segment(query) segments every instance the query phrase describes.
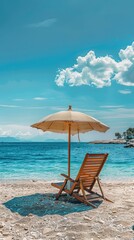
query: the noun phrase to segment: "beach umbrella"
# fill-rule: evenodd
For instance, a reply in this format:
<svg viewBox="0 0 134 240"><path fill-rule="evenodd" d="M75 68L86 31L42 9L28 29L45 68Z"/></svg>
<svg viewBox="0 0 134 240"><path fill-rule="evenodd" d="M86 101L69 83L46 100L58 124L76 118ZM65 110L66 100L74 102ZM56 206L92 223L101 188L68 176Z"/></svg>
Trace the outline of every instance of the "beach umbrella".
<svg viewBox="0 0 134 240"><path fill-rule="evenodd" d="M73 111L71 106L70 105L67 111L62 111L49 115L45 117L40 121L30 126L32 127L43 130L44 132L48 131L58 133L67 133L68 135L68 176L70 176L70 166L71 140L71 135L73 135L78 134L78 138L79 137L79 133L85 133L93 130L101 132L105 132L110 128L96 119L92 117L81 112Z"/></svg>

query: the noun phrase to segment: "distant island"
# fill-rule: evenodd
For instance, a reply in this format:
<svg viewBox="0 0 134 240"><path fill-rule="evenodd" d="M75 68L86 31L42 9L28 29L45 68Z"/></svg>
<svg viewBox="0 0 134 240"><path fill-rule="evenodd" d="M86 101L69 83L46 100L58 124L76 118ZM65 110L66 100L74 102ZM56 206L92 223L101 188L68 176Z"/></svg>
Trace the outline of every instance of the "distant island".
<svg viewBox="0 0 134 240"><path fill-rule="evenodd" d="M134 139L134 128L128 128L126 131L121 134L122 133L117 132L115 133L115 137L118 139L125 139L127 141Z"/></svg>
<svg viewBox="0 0 134 240"><path fill-rule="evenodd" d="M20 142L20 140L14 137L0 137L0 142Z"/></svg>
<svg viewBox="0 0 134 240"><path fill-rule="evenodd" d="M126 140L122 139L114 139L110 140L97 140L89 142L89 143L98 144L126 144Z"/></svg>
<svg viewBox="0 0 134 240"><path fill-rule="evenodd" d="M89 142L89 143L98 144L127 144L123 147L134 147L134 128L128 128L126 131L121 134L122 133L116 132L115 135L116 139L108 140L97 140Z"/></svg>
<svg viewBox="0 0 134 240"><path fill-rule="evenodd" d="M64 142L68 142L63 139L47 139L43 141L46 142L62 142L60 143Z"/></svg>
<svg viewBox="0 0 134 240"><path fill-rule="evenodd" d="M4 137L0 137L0 143L5 142L3 143L7 142L11 143L10 142L12 143L15 142L13 143L18 142L18 143L21 142L19 143L24 142L67 142L63 139L41 139L41 140L37 138L38 139L34 138L36 139L30 139L28 140L24 139L20 139L13 137L7 136L9 137L2 136Z"/></svg>
<svg viewBox="0 0 134 240"><path fill-rule="evenodd" d="M126 141L125 144L127 144L123 147L128 148L134 148L134 128L128 128L126 131L121 134L122 133L116 132L115 135L117 138L118 141L119 139L122 140L124 139Z"/></svg>
<svg viewBox="0 0 134 240"><path fill-rule="evenodd" d="M88 143L97 144L122 144L126 145L123 147L134 147L134 128L128 128L126 131L121 134L122 133L116 132L115 135L116 139L104 140L96 140L88 142ZM25 142L49 142L67 142L63 139L45 139L44 136L42 138L38 138L38 137L26 140L27 139L21 139L9 136L2 136L4 137L0 137L0 143L5 142L13 143L18 142L18 143Z"/></svg>

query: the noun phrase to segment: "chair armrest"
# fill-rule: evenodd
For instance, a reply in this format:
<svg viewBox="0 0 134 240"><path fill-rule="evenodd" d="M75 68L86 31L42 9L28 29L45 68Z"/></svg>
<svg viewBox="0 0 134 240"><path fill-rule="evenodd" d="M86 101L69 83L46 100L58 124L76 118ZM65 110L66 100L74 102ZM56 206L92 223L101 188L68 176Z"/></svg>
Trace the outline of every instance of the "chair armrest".
<svg viewBox="0 0 134 240"><path fill-rule="evenodd" d="M66 174L62 174L60 175L66 178L66 179L72 181L70 182L75 182L75 180L74 180L67 175Z"/></svg>

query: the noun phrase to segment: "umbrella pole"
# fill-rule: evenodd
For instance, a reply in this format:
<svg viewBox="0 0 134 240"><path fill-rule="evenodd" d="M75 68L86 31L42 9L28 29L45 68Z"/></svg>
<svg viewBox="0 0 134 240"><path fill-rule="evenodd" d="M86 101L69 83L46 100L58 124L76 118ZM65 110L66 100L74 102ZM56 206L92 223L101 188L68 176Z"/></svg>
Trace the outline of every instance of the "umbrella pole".
<svg viewBox="0 0 134 240"><path fill-rule="evenodd" d="M71 150L70 152L71 148L71 124L69 124L68 135L68 175L70 178L70 154Z"/></svg>

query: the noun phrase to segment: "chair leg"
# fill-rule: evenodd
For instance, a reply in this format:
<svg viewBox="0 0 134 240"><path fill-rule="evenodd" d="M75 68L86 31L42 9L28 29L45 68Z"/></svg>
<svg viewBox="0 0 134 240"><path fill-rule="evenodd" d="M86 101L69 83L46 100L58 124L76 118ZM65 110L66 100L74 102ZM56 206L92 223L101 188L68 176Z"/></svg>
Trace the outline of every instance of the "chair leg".
<svg viewBox="0 0 134 240"><path fill-rule="evenodd" d="M85 191L83 185L82 180L80 180L80 187L83 194L84 199L84 203L86 203L86 204L91 206L95 208L97 207L89 201L88 200L86 196Z"/></svg>
<svg viewBox="0 0 134 240"><path fill-rule="evenodd" d="M84 197L84 198L87 202L87 199L83 186L82 180L80 180L80 188Z"/></svg>
<svg viewBox="0 0 134 240"><path fill-rule="evenodd" d="M104 195L100 182L100 180L97 176L96 180L100 189L101 193L103 198L105 198Z"/></svg>
<svg viewBox="0 0 134 240"><path fill-rule="evenodd" d="M108 201L112 203L115 203L113 201L105 197L104 200Z"/></svg>
<svg viewBox="0 0 134 240"><path fill-rule="evenodd" d="M62 184L61 188L56 196L56 200L58 200L58 198L59 198L61 194L64 189L64 187L65 187L68 180L66 179L65 178L63 185Z"/></svg>
<svg viewBox="0 0 134 240"><path fill-rule="evenodd" d="M105 200L113 203L114 202L105 197L100 183L100 180L97 176L96 180L100 189L102 196L103 199Z"/></svg>

